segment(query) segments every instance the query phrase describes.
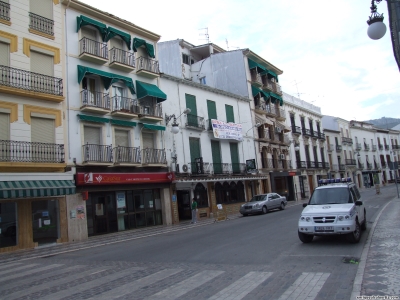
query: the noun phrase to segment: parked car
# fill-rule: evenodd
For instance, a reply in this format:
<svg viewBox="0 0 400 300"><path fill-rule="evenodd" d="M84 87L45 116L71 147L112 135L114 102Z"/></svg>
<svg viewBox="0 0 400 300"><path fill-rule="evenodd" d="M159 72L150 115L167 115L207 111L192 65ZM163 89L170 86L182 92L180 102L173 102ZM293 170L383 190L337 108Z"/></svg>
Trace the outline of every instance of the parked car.
<svg viewBox="0 0 400 300"><path fill-rule="evenodd" d="M240 206L240 213L244 216L251 214L257 214L261 213L264 214L273 209L277 209L284 210L287 204L287 200L285 196L282 196L276 193L270 193L266 194L262 194L254 196L250 201Z"/></svg>

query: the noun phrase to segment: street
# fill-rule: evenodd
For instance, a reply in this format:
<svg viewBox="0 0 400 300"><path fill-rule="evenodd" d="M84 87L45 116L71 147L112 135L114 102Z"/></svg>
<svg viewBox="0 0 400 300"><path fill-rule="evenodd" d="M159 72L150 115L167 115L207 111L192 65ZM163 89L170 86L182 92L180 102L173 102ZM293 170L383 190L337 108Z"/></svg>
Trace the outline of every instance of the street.
<svg viewBox="0 0 400 300"><path fill-rule="evenodd" d="M291 205L282 211L272 211L267 214L235 218L231 220L205 225L189 225L187 230L168 231L158 235L150 233L148 237L112 243L104 241L103 245L96 243L86 249L65 251L61 248L53 247L49 255L40 257L40 252L36 250L36 257L20 255L16 258L3 260L12 256L0 256L0 299L268 299L350 299L360 257L372 225L383 206L396 195L396 186L381 187L381 195L375 195L375 189L368 189L361 192L367 211L367 228L358 244L349 244L344 237L315 237L311 244L303 244L297 237L297 224L302 208L301 204Z"/></svg>

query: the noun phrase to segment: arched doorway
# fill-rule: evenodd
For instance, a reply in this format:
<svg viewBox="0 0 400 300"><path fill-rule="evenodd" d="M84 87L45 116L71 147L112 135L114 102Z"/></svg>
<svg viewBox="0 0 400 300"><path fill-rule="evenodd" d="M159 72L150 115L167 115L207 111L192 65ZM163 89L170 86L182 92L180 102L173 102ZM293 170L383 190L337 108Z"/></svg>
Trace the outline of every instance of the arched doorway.
<svg viewBox="0 0 400 300"><path fill-rule="evenodd" d="M194 190L194 198L195 198L197 202L198 208L204 208L209 206L208 203L207 189L206 189L202 183L197 183Z"/></svg>

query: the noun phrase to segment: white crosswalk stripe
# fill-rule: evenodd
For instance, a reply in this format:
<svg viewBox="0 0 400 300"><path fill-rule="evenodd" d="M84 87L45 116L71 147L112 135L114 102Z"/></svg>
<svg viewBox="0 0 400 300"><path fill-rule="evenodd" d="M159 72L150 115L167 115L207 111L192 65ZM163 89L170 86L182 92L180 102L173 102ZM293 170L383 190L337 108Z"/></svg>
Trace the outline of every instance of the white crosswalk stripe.
<svg viewBox="0 0 400 300"><path fill-rule="evenodd" d="M327 279L331 273L302 273L302 275L284 292L278 300L288 300L286 299L295 300L301 300L305 299L310 300L316 299L315 298Z"/></svg>
<svg viewBox="0 0 400 300"><path fill-rule="evenodd" d="M208 300L220 300L225 299L234 300L238 300L242 299L258 286L264 281L270 277L274 273L270 272L249 272L248 274L233 283L213 296Z"/></svg>

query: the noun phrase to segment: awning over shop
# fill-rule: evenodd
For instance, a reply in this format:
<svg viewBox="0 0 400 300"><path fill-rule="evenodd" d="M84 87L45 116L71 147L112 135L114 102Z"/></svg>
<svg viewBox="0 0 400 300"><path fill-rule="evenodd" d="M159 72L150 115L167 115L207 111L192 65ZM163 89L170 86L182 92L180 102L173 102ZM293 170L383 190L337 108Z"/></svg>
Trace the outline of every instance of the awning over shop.
<svg viewBox="0 0 400 300"><path fill-rule="evenodd" d="M136 94L133 82L131 78L116 74L103 71L92 68L79 65L78 66L78 83L80 83L86 75L93 74L97 75L101 77L103 81L105 89L108 90L110 86L114 83L119 81L123 81L125 84L130 90L132 94Z"/></svg>
<svg viewBox="0 0 400 300"><path fill-rule="evenodd" d="M40 197L59 196L66 195L75 194L75 186L74 181L70 180L37 180L33 181L0 181L0 199L25 198L36 197Z"/></svg>
<svg viewBox="0 0 400 300"><path fill-rule="evenodd" d="M158 130L165 131L166 127L165 126L152 124L141 123L145 129Z"/></svg>
<svg viewBox="0 0 400 300"><path fill-rule="evenodd" d="M270 94L271 96L271 102L275 103L275 101L279 101L281 107L282 105L283 107L283 100L280 96L276 94L271 92Z"/></svg>
<svg viewBox="0 0 400 300"><path fill-rule="evenodd" d="M148 54L151 58L155 58L154 47L152 44L146 42L145 40L137 38L134 38L133 41L132 47L135 53L136 51L137 53L137 49L142 46L145 46L146 50Z"/></svg>
<svg viewBox="0 0 400 300"><path fill-rule="evenodd" d="M165 101L167 99L167 95L158 88L158 86L136 80L137 96L138 100L147 96L151 96L157 98L157 103Z"/></svg>
<svg viewBox="0 0 400 300"><path fill-rule="evenodd" d="M137 123L135 122L123 120L111 119L111 124L120 126L133 127L137 125Z"/></svg>
<svg viewBox="0 0 400 300"><path fill-rule="evenodd" d="M106 36L107 28L107 26L106 25L100 22L82 15L77 17L77 33L81 27L89 25L93 26L98 29L103 40L103 42Z"/></svg>
<svg viewBox="0 0 400 300"><path fill-rule="evenodd" d="M104 41L106 42L108 41L115 36L117 36L121 37L123 41L127 44L129 50L131 50L131 35L129 34L112 27L108 27L106 31L106 35Z"/></svg>
<svg viewBox="0 0 400 300"><path fill-rule="evenodd" d="M101 123L108 123L110 120L111 119L99 117L86 115L79 114L76 116L78 116L80 120L92 122Z"/></svg>

